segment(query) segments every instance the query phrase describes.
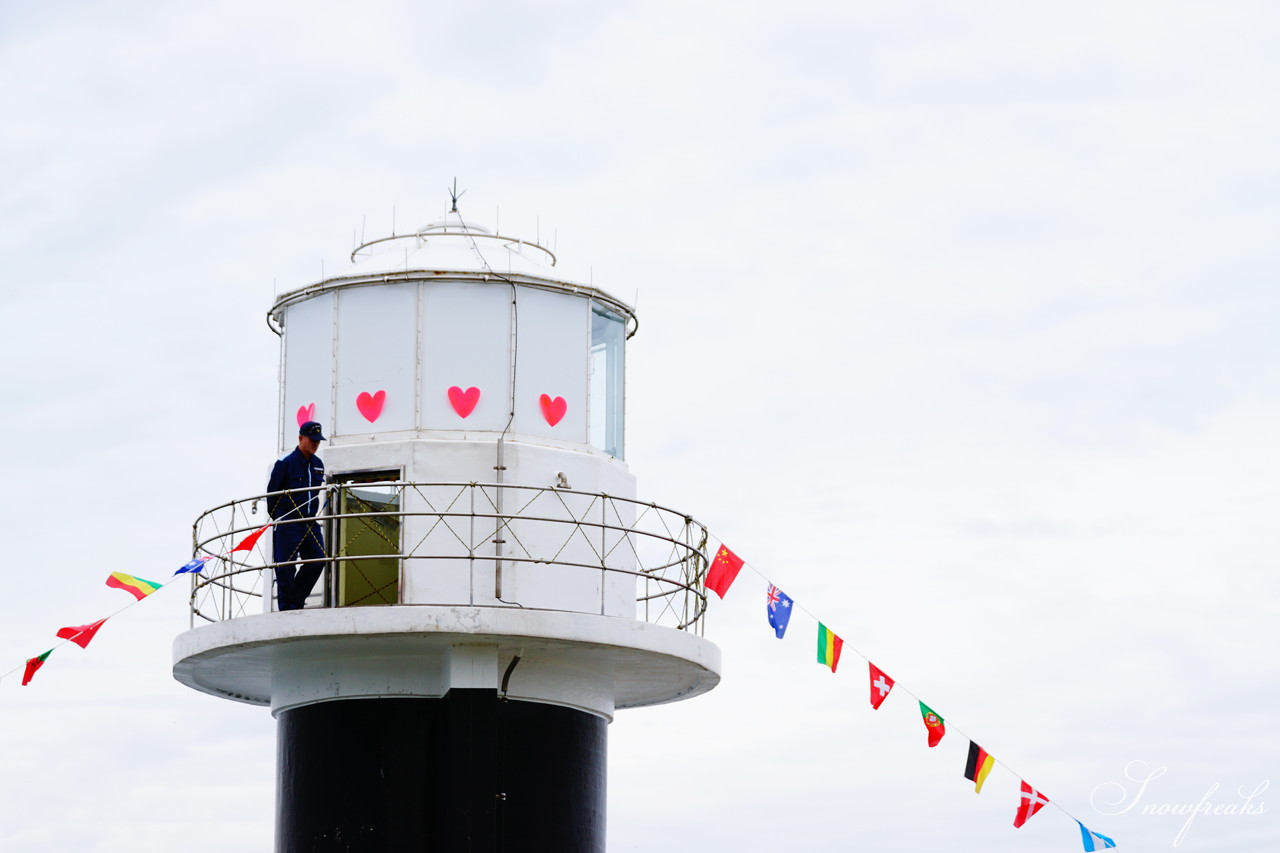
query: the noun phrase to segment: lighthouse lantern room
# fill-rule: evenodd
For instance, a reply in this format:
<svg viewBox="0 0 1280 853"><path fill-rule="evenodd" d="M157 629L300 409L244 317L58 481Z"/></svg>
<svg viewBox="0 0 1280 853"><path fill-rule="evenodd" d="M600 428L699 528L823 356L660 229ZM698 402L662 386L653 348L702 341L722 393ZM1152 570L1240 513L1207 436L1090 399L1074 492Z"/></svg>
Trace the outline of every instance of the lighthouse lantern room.
<svg viewBox="0 0 1280 853"><path fill-rule="evenodd" d="M269 707L278 724L276 851L604 850L606 728L617 710L690 698L710 690L719 681L720 651L702 636L707 531L688 515L639 498L625 460L625 343L637 328L633 309L601 290L562 279L552 250L463 221L456 210L417 231L364 242L351 253L349 270L278 296L267 317L281 339L279 454L292 452L304 424L324 429L322 483L234 500L203 513L194 524L195 556L208 558L203 575L193 579L191 628L174 640L174 675L181 683L216 696ZM320 572L301 609L279 609L276 579L296 566ZM314 552L279 552L292 524L316 532ZM294 517L267 516L283 500L310 510ZM248 552L233 545L269 523L273 526Z"/></svg>

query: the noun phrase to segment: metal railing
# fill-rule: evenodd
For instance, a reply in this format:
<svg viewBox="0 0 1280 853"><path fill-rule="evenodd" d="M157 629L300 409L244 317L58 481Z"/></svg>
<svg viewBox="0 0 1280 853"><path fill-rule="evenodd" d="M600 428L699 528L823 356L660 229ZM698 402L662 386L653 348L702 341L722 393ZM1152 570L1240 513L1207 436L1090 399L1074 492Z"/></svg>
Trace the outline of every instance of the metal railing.
<svg viewBox="0 0 1280 853"><path fill-rule="evenodd" d="M705 611L706 528L687 515L653 503L570 489L504 484L377 482L332 483L319 489L322 510L313 518L274 521L264 511L270 498L295 494L304 502L308 489L271 493L231 501L204 512L193 524L194 557L208 557L202 574L193 576L190 599L191 623L224 621L274 608L271 593L274 574L273 531L269 531L248 551L231 550L251 533L271 522L278 529L291 525L320 523L326 545L325 558L282 563L323 563L324 571L315 598L322 607L382 604L386 606L457 605L562 610L628 617L702 634Z"/></svg>

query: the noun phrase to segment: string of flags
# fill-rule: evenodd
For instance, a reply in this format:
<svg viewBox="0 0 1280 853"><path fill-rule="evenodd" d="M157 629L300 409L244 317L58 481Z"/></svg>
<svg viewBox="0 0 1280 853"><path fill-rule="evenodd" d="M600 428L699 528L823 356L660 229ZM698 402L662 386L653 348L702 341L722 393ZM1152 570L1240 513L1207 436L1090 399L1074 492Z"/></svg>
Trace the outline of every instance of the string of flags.
<svg viewBox="0 0 1280 853"><path fill-rule="evenodd" d="M184 574L201 572L213 555L194 558L178 568L168 580L163 582L152 581L122 572L112 572L105 581L105 586L123 590L135 599L111 615L84 625L64 627L57 630L56 637L65 641L44 652L26 660L24 665L0 675L0 681L22 669L21 685L25 687L30 684L37 671L42 667L55 650L69 642L86 649L98 632L108 620L153 594ZM241 551L250 551L270 526L269 524L253 531L222 556Z"/></svg>
<svg viewBox="0 0 1280 853"><path fill-rule="evenodd" d="M706 574L705 587L723 599L746 563L722 542ZM794 600L761 573L751 569L768 583L766 591L766 611L769 625L779 639L783 639L796 605ZM975 792L980 793L989 774L998 761L980 745L970 739L963 777L974 783ZM824 623L814 617L817 622L817 663L826 666L835 674L845 642ZM1050 801L1047 796L1021 779L1021 796L1012 826L1019 828ZM870 706L878 710L897 683L863 654L854 649L868 664ZM946 721L939 713L914 695L927 733L928 747L936 747L946 734ZM1078 824L1085 853L1116 847L1111 838L1091 830L1055 802L1056 807Z"/></svg>
<svg viewBox="0 0 1280 853"><path fill-rule="evenodd" d="M64 642L25 661L25 665L0 675L0 681L22 668L22 686L27 686L54 651L69 642L85 649L108 620L160 590L184 574L202 572L205 565L214 555L196 557L179 567L167 581L156 582L122 572L112 572L105 581L106 586L123 590L135 599L109 616L87 624L60 628L55 635ZM704 579L705 588L723 599L747 563L722 543L718 549ZM784 638L796 606L795 601L772 582L768 582L766 593L766 611L769 625L779 640ZM973 783L978 794L998 760L970 738L963 777ZM824 623L818 621L816 661L836 673L845 645L844 640ZM859 651L853 649L868 664L869 702L877 711L898 683ZM1046 795L1020 779L1021 794L1013 824L1016 829L1051 802ZM923 701L911 694L917 701L930 747L936 747L946 734L946 720ZM1053 804L1078 824L1085 853L1116 847L1113 839L1090 829L1059 805ZM272 524L268 524L251 532L222 556L251 550Z"/></svg>

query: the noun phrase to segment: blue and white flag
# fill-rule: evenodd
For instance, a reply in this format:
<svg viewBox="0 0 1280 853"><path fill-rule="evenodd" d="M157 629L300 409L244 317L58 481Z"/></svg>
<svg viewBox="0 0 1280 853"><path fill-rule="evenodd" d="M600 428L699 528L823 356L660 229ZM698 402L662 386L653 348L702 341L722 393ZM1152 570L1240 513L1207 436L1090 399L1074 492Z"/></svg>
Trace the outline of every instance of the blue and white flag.
<svg viewBox="0 0 1280 853"><path fill-rule="evenodd" d="M1085 827L1081 822L1077 821L1080 827L1082 835L1083 849L1088 853L1109 848L1113 848L1117 845L1111 838L1092 831Z"/></svg>
<svg viewBox="0 0 1280 853"><path fill-rule="evenodd" d="M774 628L777 638L783 638L792 612L793 600L774 585L770 584L767 591L767 615L770 626Z"/></svg>
<svg viewBox="0 0 1280 853"><path fill-rule="evenodd" d="M185 573L198 573L202 572L205 563L214 557L210 556L205 556L196 558L185 564L173 573L175 575Z"/></svg>

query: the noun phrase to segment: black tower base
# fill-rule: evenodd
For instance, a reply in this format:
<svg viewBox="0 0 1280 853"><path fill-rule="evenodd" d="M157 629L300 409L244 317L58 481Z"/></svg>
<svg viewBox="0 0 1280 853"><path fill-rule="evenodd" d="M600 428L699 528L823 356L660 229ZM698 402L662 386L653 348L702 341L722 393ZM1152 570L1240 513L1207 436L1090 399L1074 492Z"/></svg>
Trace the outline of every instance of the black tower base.
<svg viewBox="0 0 1280 853"><path fill-rule="evenodd" d="M276 853L414 853L435 851L596 853L605 849L607 721L593 714L548 704L499 700L496 690L454 689L441 699L409 698L333 700L285 711L278 714Z"/></svg>

